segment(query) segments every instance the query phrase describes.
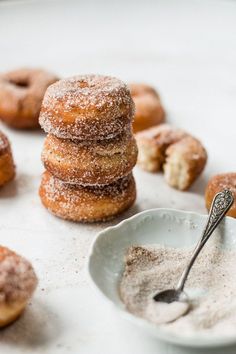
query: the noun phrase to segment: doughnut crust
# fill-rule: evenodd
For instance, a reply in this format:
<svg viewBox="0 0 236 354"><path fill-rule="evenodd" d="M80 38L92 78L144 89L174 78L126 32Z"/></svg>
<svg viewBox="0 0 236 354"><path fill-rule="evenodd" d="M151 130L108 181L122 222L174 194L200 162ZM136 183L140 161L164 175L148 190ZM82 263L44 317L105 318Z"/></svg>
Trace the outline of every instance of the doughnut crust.
<svg viewBox="0 0 236 354"><path fill-rule="evenodd" d="M58 80L58 79L55 75L40 69L30 69L24 68L0 75L0 119L10 127L18 129L29 129L38 128L39 126L38 118L44 94L48 86Z"/></svg>
<svg viewBox="0 0 236 354"><path fill-rule="evenodd" d="M211 204L216 193L220 192L224 189L229 189L233 193L234 201L233 205L227 213L227 215L236 218L236 173L222 173L224 174L219 174L212 177L208 182L205 193L205 201L207 209L210 210Z"/></svg>
<svg viewBox="0 0 236 354"><path fill-rule="evenodd" d="M135 104L135 116L133 124L133 129L135 133L159 124L165 122L165 113L158 94L155 89L147 85L134 83L129 85L130 91Z"/></svg>
<svg viewBox="0 0 236 354"><path fill-rule="evenodd" d="M126 129L130 130L130 125L133 119L134 111L134 104L127 86L121 81L113 77L97 75L81 75L59 81L49 87L46 92L42 105L40 116L40 124L45 131L54 135L60 138L84 140L99 140L111 138L122 133Z"/></svg>
<svg viewBox="0 0 236 354"><path fill-rule="evenodd" d="M39 193L43 205L51 212L55 215L64 219L80 222L90 222L105 221L112 218L129 208L134 203L136 196L136 190L134 178L131 174L109 185L103 186L89 186L85 187L78 185L67 184L58 179L47 171L43 174Z"/></svg>
<svg viewBox="0 0 236 354"><path fill-rule="evenodd" d="M188 136L169 146L166 152L166 161L163 167L164 169L164 175L165 179L170 186L180 190L185 190L189 188L192 184L198 177L204 169L207 159L207 155L206 151L199 140L196 139L191 136Z"/></svg>
<svg viewBox="0 0 236 354"><path fill-rule="evenodd" d="M0 133L0 187L4 185L13 179L15 175L15 166L13 160L12 152L11 149L10 144L6 136L1 132Z"/></svg>
<svg viewBox="0 0 236 354"><path fill-rule="evenodd" d="M26 306L34 291L37 285L37 278L33 269L31 265L27 260L8 249L6 247L0 246L0 327L4 327L16 319L22 312Z"/></svg>
<svg viewBox="0 0 236 354"><path fill-rule="evenodd" d="M135 140L131 133L112 139L92 142L92 143L77 143L68 139L61 139L50 134L46 137L42 154L42 160L46 169L56 177L68 183L74 183L82 185L102 185L109 184L120 178L129 174L136 163L137 157L137 146Z"/></svg>

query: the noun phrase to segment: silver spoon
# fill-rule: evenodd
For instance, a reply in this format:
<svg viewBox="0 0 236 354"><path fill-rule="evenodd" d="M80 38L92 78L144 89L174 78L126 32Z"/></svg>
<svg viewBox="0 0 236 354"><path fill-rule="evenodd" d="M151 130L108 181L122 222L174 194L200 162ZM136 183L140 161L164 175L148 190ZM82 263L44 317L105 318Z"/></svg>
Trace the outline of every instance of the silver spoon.
<svg viewBox="0 0 236 354"><path fill-rule="evenodd" d="M215 229L224 217L227 212L233 204L234 200L233 196L230 190L224 190L215 195L215 196L211 206L207 222L204 230L202 236L196 246L194 250L191 258L188 264L183 272L175 289L168 289L160 292L156 294L153 298L156 302L170 304L174 302L178 302L185 303L186 306L179 307L180 311L175 312L172 317L171 313L166 322L171 322L175 320L183 315L188 311L190 306L190 302L188 297L184 290L184 286L190 271L198 255L209 238Z"/></svg>

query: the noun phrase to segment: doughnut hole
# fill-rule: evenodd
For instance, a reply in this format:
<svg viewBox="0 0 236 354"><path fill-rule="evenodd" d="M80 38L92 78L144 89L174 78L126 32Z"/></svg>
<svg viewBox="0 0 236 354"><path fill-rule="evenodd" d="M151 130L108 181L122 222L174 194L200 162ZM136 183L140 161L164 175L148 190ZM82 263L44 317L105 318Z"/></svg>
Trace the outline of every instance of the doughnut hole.
<svg viewBox="0 0 236 354"><path fill-rule="evenodd" d="M30 84L29 81L30 80L24 79L11 79L10 78L9 83L16 86L20 88L28 88Z"/></svg>

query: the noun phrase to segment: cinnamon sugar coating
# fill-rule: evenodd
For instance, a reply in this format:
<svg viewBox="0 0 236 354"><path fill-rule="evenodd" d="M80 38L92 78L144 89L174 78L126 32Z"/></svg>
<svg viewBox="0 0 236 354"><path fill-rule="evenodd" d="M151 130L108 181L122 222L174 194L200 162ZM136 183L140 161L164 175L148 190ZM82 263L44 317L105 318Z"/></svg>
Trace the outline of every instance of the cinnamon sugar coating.
<svg viewBox="0 0 236 354"><path fill-rule="evenodd" d="M199 176L202 172L206 164L207 158L207 153L201 142L197 139L191 136L187 136L182 139L171 145L170 145L166 151L166 160L164 166L164 175L165 179L169 185L180 190L184 190L188 189Z"/></svg>
<svg viewBox="0 0 236 354"><path fill-rule="evenodd" d="M84 222L88 222L105 221L119 214L128 208L134 203L136 196L135 182L132 174L122 178L111 184L103 186L84 186L68 184L61 181L47 171L43 174L39 193L42 202L47 209L57 216L68 220Z"/></svg>
<svg viewBox="0 0 236 354"><path fill-rule="evenodd" d="M18 255L12 251L5 247L0 246L0 305L5 304L9 305L17 303L21 304L29 300L37 285L37 278L33 269L32 265L24 258Z"/></svg>
<svg viewBox="0 0 236 354"><path fill-rule="evenodd" d="M44 94L48 86L58 80L58 77L44 70L38 69L31 69L23 68L0 75L0 119L9 126L18 129L30 129L39 127L39 123L38 121L40 109Z"/></svg>
<svg viewBox="0 0 236 354"><path fill-rule="evenodd" d="M129 126L132 121L134 113L134 104L127 86L121 81L113 77L97 75L81 75L58 81L47 89L42 105L40 116L40 124L45 131L54 135L60 138L86 140L99 140L111 138L122 133L127 126Z"/></svg>
<svg viewBox="0 0 236 354"><path fill-rule="evenodd" d="M46 137L42 154L42 160L46 169L56 177L66 182L84 185L105 185L111 183L120 178L129 174L136 163L137 157L137 145L133 136L130 132L121 136L111 139L96 141L88 143L84 142L75 142L68 139L60 139L50 134Z"/></svg>
<svg viewBox="0 0 236 354"><path fill-rule="evenodd" d="M5 135L0 131L0 187L4 185L13 179L15 175L15 167L12 154L11 147L9 141Z"/></svg>
<svg viewBox="0 0 236 354"><path fill-rule="evenodd" d="M227 214L229 216L236 218L236 172L232 172L230 173L224 173L213 176L208 182L205 193L205 200L207 209L209 210L215 194L225 189L230 189L234 197L234 202Z"/></svg>
<svg viewBox="0 0 236 354"><path fill-rule="evenodd" d="M144 84L133 83L129 85L131 93L133 99L135 104L135 116L133 124L134 133L136 133L143 130L159 124L165 122L165 112L161 103L160 97L154 88L148 85Z"/></svg>

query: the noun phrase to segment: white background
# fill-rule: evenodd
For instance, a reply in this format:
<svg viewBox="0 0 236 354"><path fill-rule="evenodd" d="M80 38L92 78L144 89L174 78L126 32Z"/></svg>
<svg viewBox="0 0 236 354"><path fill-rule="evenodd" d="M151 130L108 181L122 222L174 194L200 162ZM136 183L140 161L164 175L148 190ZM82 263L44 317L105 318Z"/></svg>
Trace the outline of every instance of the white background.
<svg viewBox="0 0 236 354"><path fill-rule="evenodd" d="M24 66L42 67L53 71L62 77L84 73L97 73L114 75L126 81L142 81L152 84L159 90L168 114L169 121L189 131L203 141L209 153L209 161L204 174L187 193L171 190L164 182L161 175L152 175L135 169L138 191L137 203L130 211L118 219L114 223L138 211L154 207L172 207L205 213L203 193L208 178L215 173L235 170L236 124L236 1L169 0L149 1L79 1L66 0L62 1L0 1L0 72ZM42 207L37 194L42 169L40 157L44 136L41 132L30 133L13 131L1 126L11 140L17 168L17 179L0 191L0 242L14 249L31 260L36 268L40 282L34 300L20 320L0 333L0 353L41 353L52 354L63 353L104 354L199 353L188 349L176 348L156 341L117 317L116 313L94 293L89 284L85 270L86 258L91 242L98 231L109 225L81 225L63 221L52 216ZM230 348L223 353L235 353L236 348Z"/></svg>

